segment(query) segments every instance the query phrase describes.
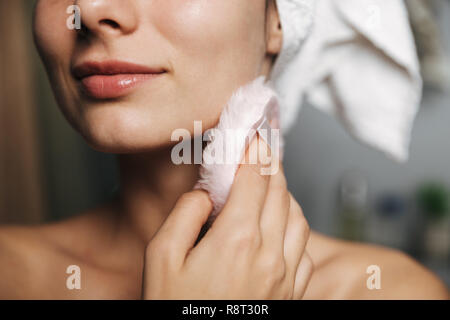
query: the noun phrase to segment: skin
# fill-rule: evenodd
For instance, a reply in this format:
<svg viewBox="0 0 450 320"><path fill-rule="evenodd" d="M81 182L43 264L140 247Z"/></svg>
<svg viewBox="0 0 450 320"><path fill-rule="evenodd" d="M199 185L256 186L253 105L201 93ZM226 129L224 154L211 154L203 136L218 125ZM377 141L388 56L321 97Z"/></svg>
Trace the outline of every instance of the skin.
<svg viewBox="0 0 450 320"><path fill-rule="evenodd" d="M0 299L47 299L239 299L448 299L448 291L436 276L402 253L384 248L336 240L310 231L299 205L288 191L283 170L272 176L259 175L260 164L241 166L224 210L206 235L195 245L199 232L213 206L204 191L191 191L198 177L198 165L175 166L170 159L172 131L180 127L193 131L194 120L202 120L204 130L214 126L226 101L235 89L260 75L268 75L274 59L282 48L282 33L275 5L271 0L267 8L265 0L189 0L85 0L75 1L81 8L84 29L81 35L64 28L67 17L65 10L74 0L38 0L36 7L34 29L36 42L60 107L67 119L92 147L100 151L120 154L121 189L117 197L107 203L65 221L33 227L13 226L0 228ZM146 83L122 98L105 101L89 99L84 96L70 70L74 63L87 60L103 61L107 59L123 60L144 65L165 67L168 71L159 81ZM77 264L82 269L82 290L66 289L66 267ZM374 264L380 266L382 273L382 290L368 290L366 268ZM254 140L248 152L257 148Z"/></svg>

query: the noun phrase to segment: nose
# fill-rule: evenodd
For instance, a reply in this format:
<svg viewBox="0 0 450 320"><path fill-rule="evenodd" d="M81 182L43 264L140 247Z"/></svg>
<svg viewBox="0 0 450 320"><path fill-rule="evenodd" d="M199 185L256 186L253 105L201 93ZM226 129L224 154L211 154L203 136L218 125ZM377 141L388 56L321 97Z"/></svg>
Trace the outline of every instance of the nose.
<svg viewBox="0 0 450 320"><path fill-rule="evenodd" d="M81 21L84 30L91 34L101 37L105 37L130 34L136 30L138 23L137 11L133 1L125 0L78 0L74 3L80 8Z"/></svg>

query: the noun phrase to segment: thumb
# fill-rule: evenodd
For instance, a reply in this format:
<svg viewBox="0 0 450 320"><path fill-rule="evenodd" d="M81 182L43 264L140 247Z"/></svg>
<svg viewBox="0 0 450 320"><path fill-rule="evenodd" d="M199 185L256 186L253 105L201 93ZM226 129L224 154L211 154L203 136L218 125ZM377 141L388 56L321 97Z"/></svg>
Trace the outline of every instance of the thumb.
<svg viewBox="0 0 450 320"><path fill-rule="evenodd" d="M161 237L165 238L165 241L170 241L177 252L183 260L189 251L195 244L202 227L206 222L213 208L213 205L207 192L202 190L194 190L184 194L179 198L170 214L161 228L159 232Z"/></svg>

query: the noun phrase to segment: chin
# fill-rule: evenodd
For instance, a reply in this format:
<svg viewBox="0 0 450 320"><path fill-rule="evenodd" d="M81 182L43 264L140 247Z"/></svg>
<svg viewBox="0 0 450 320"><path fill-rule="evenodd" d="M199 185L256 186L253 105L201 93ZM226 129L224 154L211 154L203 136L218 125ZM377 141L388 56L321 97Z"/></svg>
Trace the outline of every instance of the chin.
<svg viewBox="0 0 450 320"><path fill-rule="evenodd" d="M194 121L201 120L205 123L207 127L203 129L213 126L214 121L206 121L199 118L190 118L185 115L179 116L163 111L156 111L149 108L133 107L128 105L120 106L116 105L112 106L104 105L91 108L86 108L81 117L78 119L79 123L75 126L90 147L100 152L118 154L143 153L157 149L176 145L180 141L171 141L172 133L177 129L185 129L190 132L192 137L194 134Z"/></svg>
<svg viewBox="0 0 450 320"><path fill-rule="evenodd" d="M135 110L123 107L116 107L111 108L107 106L100 107L98 106L85 112L81 119L81 123L78 127L81 135L92 148L99 152L119 154L138 153L142 153L171 143L170 139L172 129L169 134L164 128L168 127L169 123L151 117L147 115L141 110Z"/></svg>

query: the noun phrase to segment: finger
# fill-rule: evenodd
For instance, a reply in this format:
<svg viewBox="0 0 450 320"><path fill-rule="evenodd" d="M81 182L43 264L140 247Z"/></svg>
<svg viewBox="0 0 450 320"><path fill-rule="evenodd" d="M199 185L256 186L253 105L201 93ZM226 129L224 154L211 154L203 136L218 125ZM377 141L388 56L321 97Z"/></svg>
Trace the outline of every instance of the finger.
<svg viewBox="0 0 450 320"><path fill-rule="evenodd" d="M261 231L263 246L279 250L283 253L284 242L287 222L290 210L290 199L285 176L283 170L279 170L275 175L271 177L269 185L266 199L261 217Z"/></svg>
<svg viewBox="0 0 450 320"><path fill-rule="evenodd" d="M235 226L246 226L250 224L256 224L259 230L259 222L260 216L264 203L270 179L270 177L261 174L263 168L263 164L258 156L258 147L267 148L267 145L257 136L251 143L245 154L245 156L236 174L230 193L229 197L221 213L214 224L228 223Z"/></svg>
<svg viewBox="0 0 450 320"><path fill-rule="evenodd" d="M195 190L184 194L178 199L174 208L160 229L157 235L159 241L165 241L170 242L171 249L174 253L174 258L177 257L184 261L185 258L190 249L194 246L202 227L206 222L213 207L212 203L208 195L208 193L202 190Z"/></svg>
<svg viewBox="0 0 450 320"><path fill-rule="evenodd" d="M284 255L286 262L287 277L292 280L295 278L295 274L304 252L309 239L310 231L309 226L304 216L300 206L293 196L289 194L290 204L289 216L284 239Z"/></svg>
<svg viewBox="0 0 450 320"><path fill-rule="evenodd" d="M293 300L301 300L304 296L312 276L314 271L314 266L313 261L308 253L307 254L306 250L303 256L296 272L296 276L295 280L294 289Z"/></svg>

